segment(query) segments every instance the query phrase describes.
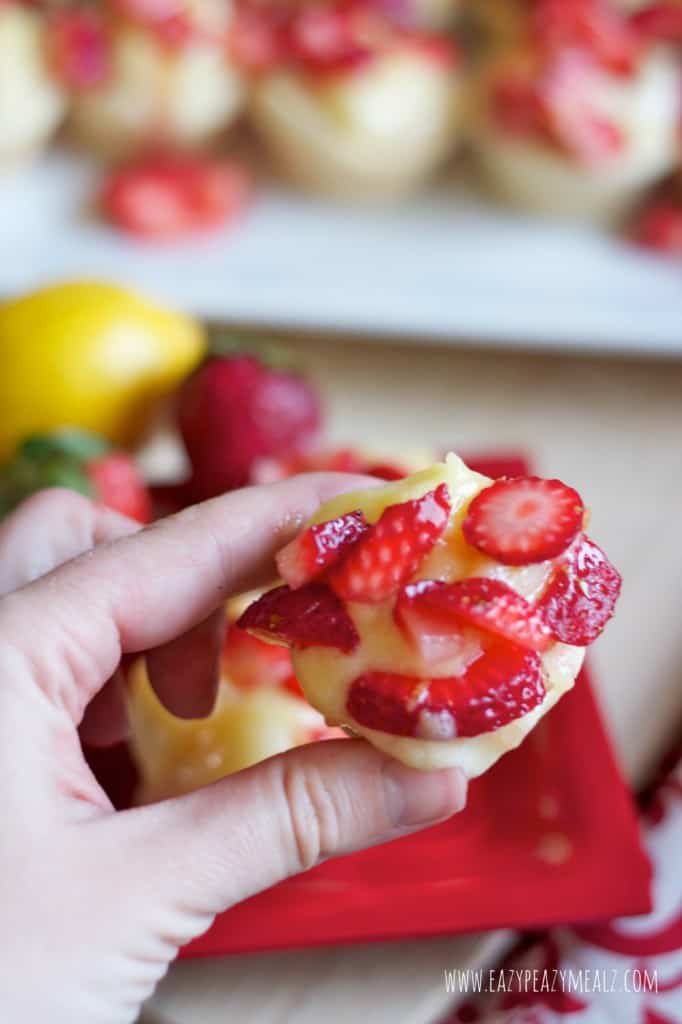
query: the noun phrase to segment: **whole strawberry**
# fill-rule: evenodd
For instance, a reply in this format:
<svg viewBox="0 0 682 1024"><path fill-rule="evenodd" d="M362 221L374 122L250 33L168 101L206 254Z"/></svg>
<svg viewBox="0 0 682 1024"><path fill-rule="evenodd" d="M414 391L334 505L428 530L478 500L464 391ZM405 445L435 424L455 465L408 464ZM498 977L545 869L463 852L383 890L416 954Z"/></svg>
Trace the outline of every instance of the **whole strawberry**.
<svg viewBox="0 0 682 1024"><path fill-rule="evenodd" d="M143 522L148 522L151 516L151 505L149 493L131 457L126 453L112 448L107 441L96 435L73 429L63 429L49 434L31 436L20 445L13 459L0 468L0 518L8 514L22 501L37 491L50 487L66 487L92 498L128 517Z"/></svg>
<svg viewBox="0 0 682 1024"><path fill-rule="evenodd" d="M193 500L199 501L245 485L251 481L254 464L263 458L286 457L307 447L314 441L321 425L321 409L317 394L305 378L293 370L270 364L252 354L237 351L212 355L184 382L179 391L177 413L179 426L192 467L191 494Z"/></svg>

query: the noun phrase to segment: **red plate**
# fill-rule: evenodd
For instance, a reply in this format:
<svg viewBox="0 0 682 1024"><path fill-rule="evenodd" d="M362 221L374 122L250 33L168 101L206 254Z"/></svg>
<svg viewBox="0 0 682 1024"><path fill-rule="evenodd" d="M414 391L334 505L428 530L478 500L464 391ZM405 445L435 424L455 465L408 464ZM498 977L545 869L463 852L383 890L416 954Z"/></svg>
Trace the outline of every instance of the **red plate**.
<svg viewBox="0 0 682 1024"><path fill-rule="evenodd" d="M280 884L221 915L208 932L183 950L181 956L190 957L444 934L503 927L525 929L647 912L650 908L650 866L642 848L632 804L613 757L591 691L587 672L583 672L572 690L517 750L503 757L491 771L471 784L468 809L447 823L385 846L330 862ZM472 464L491 475L517 475L526 471L525 463L517 458L471 459ZM93 766L112 789L115 754L100 755ZM130 784L118 774L119 789Z"/></svg>

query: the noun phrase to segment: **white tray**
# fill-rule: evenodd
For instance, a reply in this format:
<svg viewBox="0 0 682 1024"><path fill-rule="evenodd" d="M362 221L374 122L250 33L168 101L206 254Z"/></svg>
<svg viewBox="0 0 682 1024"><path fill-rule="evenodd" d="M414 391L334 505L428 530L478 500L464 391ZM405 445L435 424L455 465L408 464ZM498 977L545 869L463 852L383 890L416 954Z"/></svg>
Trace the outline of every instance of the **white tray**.
<svg viewBox="0 0 682 1024"><path fill-rule="evenodd" d="M88 205L98 180L98 169L73 155L55 152L15 178L3 181L0 188L0 292L7 294L76 274L103 277L132 284L197 314L221 320L412 338L515 346L674 355L682 355L682 275L681 266L642 252L591 228L531 220L494 209L463 188L444 185L406 206L386 209L348 208L313 201L273 187L259 197L247 219L234 231L171 248L133 243L88 215Z"/></svg>

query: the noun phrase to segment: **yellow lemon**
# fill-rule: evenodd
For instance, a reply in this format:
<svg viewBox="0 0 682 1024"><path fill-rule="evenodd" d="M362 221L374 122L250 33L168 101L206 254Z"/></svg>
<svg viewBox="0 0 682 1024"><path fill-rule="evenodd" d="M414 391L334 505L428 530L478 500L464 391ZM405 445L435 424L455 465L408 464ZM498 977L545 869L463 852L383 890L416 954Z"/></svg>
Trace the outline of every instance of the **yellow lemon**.
<svg viewBox="0 0 682 1024"><path fill-rule="evenodd" d="M0 455L5 458L25 435L66 425L84 428L104 435L118 445L128 445L138 440L160 398L169 393L200 359L205 347L204 331L195 320L154 305L127 289L104 283L83 281L58 284L0 305Z"/></svg>

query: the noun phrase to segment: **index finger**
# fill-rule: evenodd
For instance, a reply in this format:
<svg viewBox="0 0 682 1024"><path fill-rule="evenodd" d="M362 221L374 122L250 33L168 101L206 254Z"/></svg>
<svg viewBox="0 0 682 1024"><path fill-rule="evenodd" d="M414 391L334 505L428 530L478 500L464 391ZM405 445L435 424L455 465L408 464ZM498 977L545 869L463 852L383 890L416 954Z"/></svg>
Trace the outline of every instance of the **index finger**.
<svg viewBox="0 0 682 1024"><path fill-rule="evenodd" d="M138 652L165 643L199 623L232 594L264 584L274 577L274 555L323 501L343 491L377 483L370 478L341 474L309 474L273 484L232 492L158 522L136 534L92 550L0 601L0 631L39 672L40 680L79 722L85 706L116 668L122 653Z"/></svg>

